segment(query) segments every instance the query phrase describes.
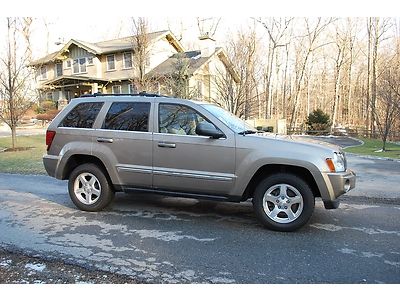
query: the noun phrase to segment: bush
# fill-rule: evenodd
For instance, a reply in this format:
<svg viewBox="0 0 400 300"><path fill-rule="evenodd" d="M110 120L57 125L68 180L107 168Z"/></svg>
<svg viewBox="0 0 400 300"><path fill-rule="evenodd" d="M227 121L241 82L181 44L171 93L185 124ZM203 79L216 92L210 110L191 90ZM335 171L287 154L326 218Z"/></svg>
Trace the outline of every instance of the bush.
<svg viewBox="0 0 400 300"><path fill-rule="evenodd" d="M38 114L36 118L39 120L44 121L49 121L53 120L58 113L59 111L56 109L52 109L42 114Z"/></svg>
<svg viewBox="0 0 400 300"><path fill-rule="evenodd" d="M310 113L308 117L306 122L307 126L307 133L310 134L316 134L327 133L329 132L329 128L331 125L330 116L322 111L321 109L317 109Z"/></svg>
<svg viewBox="0 0 400 300"><path fill-rule="evenodd" d="M39 105L34 108L36 113L39 114L43 114L49 111L55 110L56 108L56 103L50 100L46 100L42 102Z"/></svg>

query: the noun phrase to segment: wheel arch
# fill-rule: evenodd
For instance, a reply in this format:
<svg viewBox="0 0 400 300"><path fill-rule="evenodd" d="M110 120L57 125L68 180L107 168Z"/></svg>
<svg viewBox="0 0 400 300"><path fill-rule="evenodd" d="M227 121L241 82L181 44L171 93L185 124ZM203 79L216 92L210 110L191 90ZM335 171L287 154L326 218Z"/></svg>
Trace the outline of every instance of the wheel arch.
<svg viewBox="0 0 400 300"><path fill-rule="evenodd" d="M287 173L295 175L303 179L310 187L315 197L320 197L321 195L319 188L314 177L310 171L305 167L289 165L281 164L267 164L260 167L252 177L247 186L243 194L243 201L253 197L256 188L259 183L265 178L271 175L279 173Z"/></svg>
<svg viewBox="0 0 400 300"><path fill-rule="evenodd" d="M112 185L112 181L109 173L108 172L106 167L102 160L92 155L84 154L74 154L69 157L66 163L62 173L61 175L61 179L64 180L68 179L72 171L78 166L83 164L90 163L94 164L100 168L104 173L106 177L110 184L111 185Z"/></svg>

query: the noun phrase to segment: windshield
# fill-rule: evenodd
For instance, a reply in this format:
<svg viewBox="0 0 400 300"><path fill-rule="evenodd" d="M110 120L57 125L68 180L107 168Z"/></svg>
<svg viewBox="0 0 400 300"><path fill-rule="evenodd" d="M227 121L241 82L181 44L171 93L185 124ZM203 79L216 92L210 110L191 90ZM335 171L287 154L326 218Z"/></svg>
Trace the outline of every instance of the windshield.
<svg viewBox="0 0 400 300"><path fill-rule="evenodd" d="M209 104L204 104L203 107L207 110L227 126L233 130L234 132L239 133L246 131L256 131L253 127L248 124L243 120L239 118L233 114L222 108L215 105Z"/></svg>

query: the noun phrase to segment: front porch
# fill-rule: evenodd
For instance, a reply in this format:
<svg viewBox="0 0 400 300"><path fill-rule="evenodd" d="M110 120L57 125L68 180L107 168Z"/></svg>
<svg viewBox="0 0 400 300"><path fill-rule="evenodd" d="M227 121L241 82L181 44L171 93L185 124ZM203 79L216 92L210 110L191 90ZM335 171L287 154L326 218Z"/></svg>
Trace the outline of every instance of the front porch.
<svg viewBox="0 0 400 300"><path fill-rule="evenodd" d="M43 83L40 92L40 100L49 100L53 101L57 103L57 108L61 109L67 105L71 99L79 97L85 94L90 94L99 92L103 92L103 88L104 89L108 82L107 80L80 76L61 76L57 78Z"/></svg>

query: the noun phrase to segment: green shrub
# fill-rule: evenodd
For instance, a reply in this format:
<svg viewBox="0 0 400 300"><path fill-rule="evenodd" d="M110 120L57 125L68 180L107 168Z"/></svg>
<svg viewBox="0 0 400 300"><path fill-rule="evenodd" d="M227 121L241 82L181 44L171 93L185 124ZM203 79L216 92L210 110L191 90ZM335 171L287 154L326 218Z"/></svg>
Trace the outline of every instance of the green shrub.
<svg viewBox="0 0 400 300"><path fill-rule="evenodd" d="M330 116L322 111L321 109L317 109L310 113L308 117L306 122L307 128L307 133L312 134L319 134L322 132L329 132L329 129L331 125Z"/></svg>

